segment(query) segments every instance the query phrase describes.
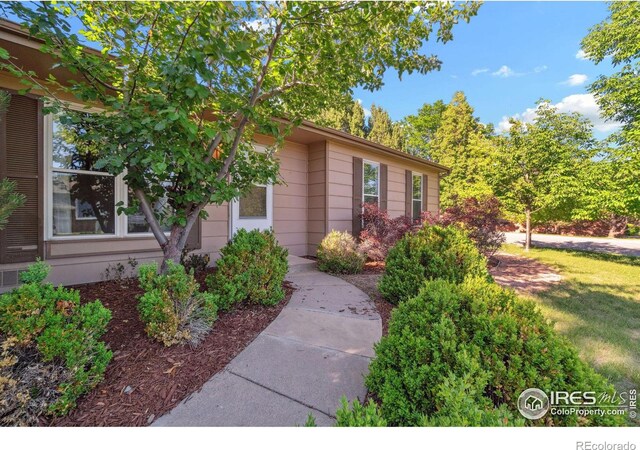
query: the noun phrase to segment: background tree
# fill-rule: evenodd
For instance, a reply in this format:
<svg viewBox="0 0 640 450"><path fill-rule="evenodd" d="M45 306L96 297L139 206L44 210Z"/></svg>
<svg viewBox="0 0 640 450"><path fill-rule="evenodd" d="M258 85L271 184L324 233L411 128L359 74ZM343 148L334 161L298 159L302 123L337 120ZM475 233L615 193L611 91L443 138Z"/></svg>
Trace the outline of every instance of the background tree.
<svg viewBox="0 0 640 450"><path fill-rule="evenodd" d="M447 106L442 100L438 100L432 104L426 103L421 107L415 115L409 115L404 118L406 135L405 142L405 149L408 153L426 158L431 158L431 144L437 131L442 123L443 114Z"/></svg>
<svg viewBox="0 0 640 450"><path fill-rule="evenodd" d="M371 107L371 114L367 120L366 138L374 142L399 150L403 148L404 139L402 125L400 122L394 122L387 111L381 107L374 104Z"/></svg>
<svg viewBox="0 0 640 450"><path fill-rule="evenodd" d="M582 42L582 48L590 59L599 65L607 57L618 71L609 76L601 75L594 83L589 86L589 90L594 94L604 117L624 123L622 130L612 137L613 144L604 155L601 162L592 167L592 184L588 185L591 194L585 198L587 207L581 211L588 216L621 214L636 218L640 216L640 41L640 2L610 2L609 7L609 17L601 23L593 27Z"/></svg>
<svg viewBox="0 0 640 450"><path fill-rule="evenodd" d="M356 86L371 90L382 87L384 72L394 67L400 76L411 72L426 73L441 66L437 57L423 54L425 41L434 36L441 42L451 41L453 25L476 14L478 3L405 2L275 2L252 3L202 2L81 2L41 3L29 8L16 2L7 6L27 25L31 34L43 40L42 51L56 56L59 64L84 78L72 86L49 77L46 84L34 83L55 98L56 90L68 91L81 101L99 104L103 111L91 115L86 140L99 144L101 160L96 164L113 174L123 174L138 203L124 210L129 214L141 209L167 260L177 261L197 218L206 215L204 208L209 203L220 204L241 196L255 183L276 182L278 169L274 152L294 125L333 105L336 99L350 95ZM265 153L253 152L251 142L255 132L275 136L276 144ZM73 124L83 117L58 100L52 107L63 115L63 123ZM152 207L153 203L166 195L173 212L167 218ZM4 67L28 81L36 75L22 73L4 51ZM84 51L80 37L102 50L102 55ZM164 221L172 226L167 238L160 225ZM70 21L81 24L79 33L72 28Z"/></svg>
<svg viewBox="0 0 640 450"><path fill-rule="evenodd" d="M495 145L492 139L488 137L486 129L473 115L474 110L467 101L463 92L456 92L451 101L446 107L440 119L440 125L437 129L429 145L429 155L433 160L450 168L452 172L442 180L441 187L441 203L444 209L453 205L456 198L462 199L472 197L480 198L492 195L493 191L487 177L491 170L491 165L495 164Z"/></svg>
<svg viewBox="0 0 640 450"><path fill-rule="evenodd" d="M332 107L322 111L313 121L319 125L336 129L360 137L365 137L365 114L361 103L357 100L349 99L349 101L342 105L336 107Z"/></svg>
<svg viewBox="0 0 640 450"><path fill-rule="evenodd" d="M539 101L535 117L532 123L524 123L513 120L509 134L503 141L502 147L497 154L497 163L493 176L495 191L512 219L525 223L526 231L525 249L529 250L531 243L531 231L534 224L540 222L570 218L581 192L582 170L595 154L591 122L576 113L568 114L560 113L546 101Z"/></svg>

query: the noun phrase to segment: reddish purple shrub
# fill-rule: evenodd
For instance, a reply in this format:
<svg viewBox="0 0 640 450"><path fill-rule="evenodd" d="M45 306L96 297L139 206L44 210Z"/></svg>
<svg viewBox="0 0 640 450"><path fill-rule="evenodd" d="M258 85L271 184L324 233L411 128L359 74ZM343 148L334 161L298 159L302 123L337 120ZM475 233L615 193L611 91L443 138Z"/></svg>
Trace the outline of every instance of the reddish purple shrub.
<svg viewBox="0 0 640 450"><path fill-rule="evenodd" d="M367 257L370 261L384 261L390 248L405 234L411 230L414 224L410 217L406 216L402 216L391 218L386 210L381 210L377 205L365 203L363 207L362 220L363 218L363 228L360 234L360 249Z"/></svg>
<svg viewBox="0 0 640 450"><path fill-rule="evenodd" d="M501 230L503 223L501 216L501 205L499 200L493 196L482 198L475 198L455 199L455 205L446 209L439 217L429 212L424 212L421 219L428 224L446 226L455 224L465 229L480 251L489 259L500 247L505 240L504 234Z"/></svg>

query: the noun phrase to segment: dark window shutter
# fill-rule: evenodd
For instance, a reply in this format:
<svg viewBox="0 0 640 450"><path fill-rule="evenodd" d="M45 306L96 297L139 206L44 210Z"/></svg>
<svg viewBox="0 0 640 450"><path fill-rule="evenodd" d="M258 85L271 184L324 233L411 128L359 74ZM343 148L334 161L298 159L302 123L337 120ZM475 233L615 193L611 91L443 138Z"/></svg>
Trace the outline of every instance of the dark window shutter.
<svg viewBox="0 0 640 450"><path fill-rule="evenodd" d="M187 239L185 246L188 250L193 250L202 248L201 237L201 218L198 218L194 224Z"/></svg>
<svg viewBox="0 0 640 450"><path fill-rule="evenodd" d="M424 211L428 211L428 175L423 175L422 182L422 210Z"/></svg>
<svg viewBox="0 0 640 450"><path fill-rule="evenodd" d="M12 214L5 229L0 232L0 263L30 262L42 255L43 241L42 173L43 159L42 137L43 123L41 110L42 106L38 100L27 96L12 94L8 110L0 117L0 178L7 178L15 182L17 186L16 191L26 196L26 202Z"/></svg>
<svg viewBox="0 0 640 450"><path fill-rule="evenodd" d="M362 228L362 222L361 218L363 198L363 162L362 158L354 157L353 160L353 183L352 224L352 235L357 238L359 235Z"/></svg>
<svg viewBox="0 0 640 450"><path fill-rule="evenodd" d="M412 217L412 212L413 192L412 173L410 170L406 170L405 173L405 213L408 217Z"/></svg>
<svg viewBox="0 0 640 450"><path fill-rule="evenodd" d="M388 210L388 201L387 203L388 195L388 167L384 164L380 164L380 205L380 209L384 210Z"/></svg>

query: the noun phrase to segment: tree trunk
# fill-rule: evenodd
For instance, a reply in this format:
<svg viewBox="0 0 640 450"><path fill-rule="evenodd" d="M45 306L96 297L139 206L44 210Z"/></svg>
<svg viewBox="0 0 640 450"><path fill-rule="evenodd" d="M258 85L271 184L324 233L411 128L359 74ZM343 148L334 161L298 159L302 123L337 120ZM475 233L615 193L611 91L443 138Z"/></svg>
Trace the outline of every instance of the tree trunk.
<svg viewBox="0 0 640 450"><path fill-rule="evenodd" d="M525 251L529 252L531 245L531 232L532 234L531 225L531 211L532 210L528 209L525 211L526 223L526 227L525 234L526 232L525 243Z"/></svg>
<svg viewBox="0 0 640 450"><path fill-rule="evenodd" d="M628 217L621 217L611 214L609 222L609 227L608 238L614 238L621 234L624 234L624 229L625 231L628 221Z"/></svg>
<svg viewBox="0 0 640 450"><path fill-rule="evenodd" d="M163 259L161 267L161 273L165 273L168 267L167 263L170 260L177 264L180 263L181 256L187 242L190 233L195 223L199 216L199 213L202 208L198 206L187 218L187 223L184 227L177 225L173 225L167 242L161 246L163 253Z"/></svg>

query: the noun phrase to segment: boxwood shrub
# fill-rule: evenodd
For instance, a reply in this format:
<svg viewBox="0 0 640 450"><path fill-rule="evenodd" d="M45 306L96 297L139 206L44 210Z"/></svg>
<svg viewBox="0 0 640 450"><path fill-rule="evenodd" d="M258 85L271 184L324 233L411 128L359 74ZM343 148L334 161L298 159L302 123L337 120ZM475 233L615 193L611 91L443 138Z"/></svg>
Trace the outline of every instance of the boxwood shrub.
<svg viewBox="0 0 640 450"><path fill-rule="evenodd" d="M207 283L209 290L219 296L220 301L219 306L224 309L228 309L234 304L241 301L247 301L267 305L275 305L285 297L285 293L282 287L283 282L288 270L288 251L279 245L272 230L263 231L257 230L247 231L240 228L229 243L220 250L221 255L216 263L217 269L215 273L207 277Z"/></svg>
<svg viewBox="0 0 640 450"><path fill-rule="evenodd" d="M63 416L75 406L77 398L90 390L101 381L112 354L100 339L105 332L112 313L97 300L91 303L81 304L78 291L43 283L51 268L43 262L36 262L20 275L21 285L10 292L0 296L0 342L2 349L0 369L0 404L9 416L2 415L2 425L29 424L39 415L49 413ZM22 413L12 416L12 408L17 406Z"/></svg>
<svg viewBox="0 0 640 450"><path fill-rule="evenodd" d="M415 233L406 234L389 252L386 261L386 270L379 283L379 289L382 295L389 301L396 304L403 300L416 295L419 288L425 281L439 278L459 283L467 276L489 277L486 264L486 260L480 253L464 231L454 226L444 227L426 225Z"/></svg>
<svg viewBox="0 0 640 450"><path fill-rule="evenodd" d="M591 391L613 393L614 388L578 357L576 350L563 338L558 335L531 301L520 299L513 291L504 289L482 277L469 277L460 284L443 279L426 282L416 296L401 303L392 314L388 334L375 347L376 358L371 363L366 385L379 401L382 415L390 425L480 425L511 424L522 420L517 409L517 399L523 390L534 387L545 391ZM548 415L541 419L526 422L533 425L614 425L620 423L620 416L596 416Z"/></svg>

